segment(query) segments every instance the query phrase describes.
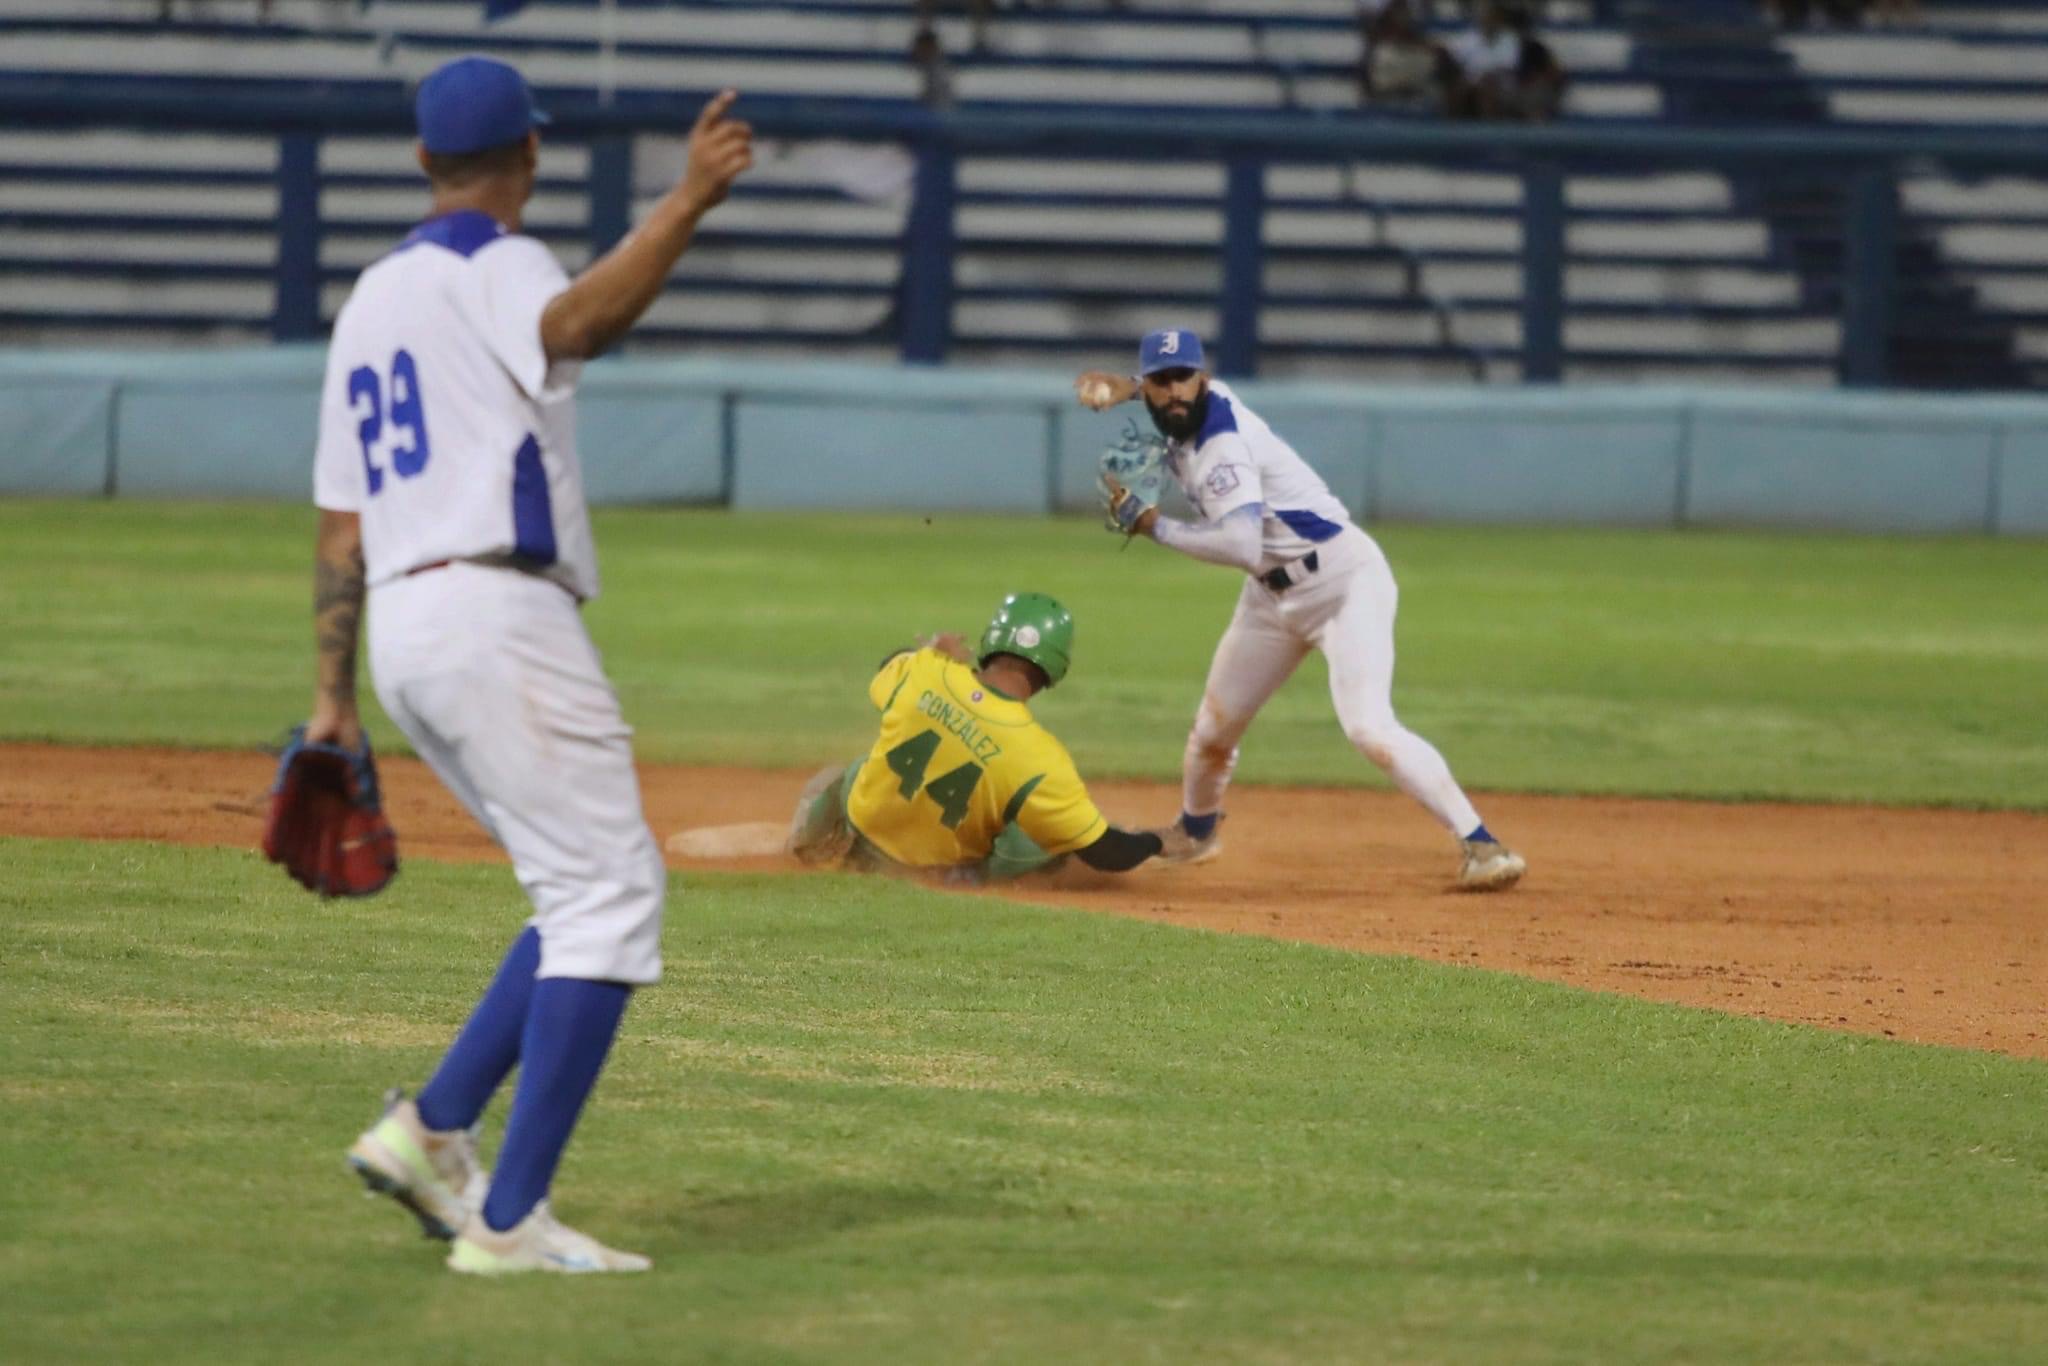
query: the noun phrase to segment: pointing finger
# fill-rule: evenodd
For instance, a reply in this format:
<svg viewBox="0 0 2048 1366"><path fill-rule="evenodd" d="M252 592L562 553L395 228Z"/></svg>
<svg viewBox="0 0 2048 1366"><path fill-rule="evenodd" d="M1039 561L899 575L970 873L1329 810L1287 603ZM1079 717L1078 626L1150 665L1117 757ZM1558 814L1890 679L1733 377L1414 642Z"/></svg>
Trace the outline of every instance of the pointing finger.
<svg viewBox="0 0 2048 1366"><path fill-rule="evenodd" d="M706 103L695 122L693 132L702 132L719 124L738 97L738 92L734 89L729 88L721 91Z"/></svg>

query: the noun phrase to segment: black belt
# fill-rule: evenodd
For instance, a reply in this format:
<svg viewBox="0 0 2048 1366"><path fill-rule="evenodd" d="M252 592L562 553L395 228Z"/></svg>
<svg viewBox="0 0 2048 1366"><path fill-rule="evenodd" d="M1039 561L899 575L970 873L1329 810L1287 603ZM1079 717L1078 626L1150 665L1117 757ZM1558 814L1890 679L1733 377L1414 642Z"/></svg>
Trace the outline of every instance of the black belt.
<svg viewBox="0 0 2048 1366"><path fill-rule="evenodd" d="M1270 590L1277 593L1285 591L1296 584L1289 576L1289 564L1274 568L1259 576L1260 581ZM1307 573L1313 574L1320 567L1317 553L1313 551L1301 559L1293 563L1301 565Z"/></svg>

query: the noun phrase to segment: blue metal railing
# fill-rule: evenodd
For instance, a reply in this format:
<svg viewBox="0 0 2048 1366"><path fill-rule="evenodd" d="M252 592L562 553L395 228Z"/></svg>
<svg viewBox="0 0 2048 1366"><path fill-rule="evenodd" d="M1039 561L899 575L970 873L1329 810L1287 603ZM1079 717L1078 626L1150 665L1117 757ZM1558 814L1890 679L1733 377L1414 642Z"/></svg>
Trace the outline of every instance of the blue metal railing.
<svg viewBox="0 0 2048 1366"><path fill-rule="evenodd" d="M1218 360L1225 374L1256 370L1264 259L1265 171L1269 165L1378 161L1480 168L1520 175L1522 182L1522 356L1525 380L1554 383L1564 369L1565 175L1572 173L1694 169L1719 172L1794 171L1850 184L1842 230L1848 247L1838 368L1843 383L1865 387L1885 383L1899 240L1898 181L1905 168L2048 175L2048 146L2030 134L1962 134L1931 130L1741 130L1593 125L1483 126L1264 113L1234 115L1076 110L963 111L942 115L900 102L746 99L741 112L763 135L890 141L909 147L918 159L913 202L901 244L899 346L906 361L941 362L952 345L958 159L963 153L1220 161L1226 168ZM99 81L90 90L59 78L0 78L0 125L48 127L113 126L165 131L264 131L280 139L274 334L281 339L312 338L320 333L319 143L326 135L411 135L410 103L397 81L309 85L296 91L210 88L201 99L148 82ZM687 131L703 96L626 94L602 106L585 91L542 91L555 120L550 134L590 144L588 230L595 250L615 242L630 222L633 133Z"/></svg>

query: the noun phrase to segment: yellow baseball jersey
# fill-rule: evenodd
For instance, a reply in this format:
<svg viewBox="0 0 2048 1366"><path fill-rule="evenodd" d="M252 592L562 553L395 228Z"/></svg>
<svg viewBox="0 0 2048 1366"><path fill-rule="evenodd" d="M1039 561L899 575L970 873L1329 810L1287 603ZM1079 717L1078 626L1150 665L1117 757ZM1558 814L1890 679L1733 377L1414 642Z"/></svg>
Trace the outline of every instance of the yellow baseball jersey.
<svg viewBox="0 0 2048 1366"><path fill-rule="evenodd" d="M898 654L886 662L869 685L870 698L882 714L880 735L860 769L846 803L847 815L856 830L891 859L911 867L950 867L986 859L1002 829L1013 821L1049 855L1064 854L1093 844L1108 828L1063 745L1033 719L1026 705L992 690L978 680L973 669L932 648Z"/></svg>

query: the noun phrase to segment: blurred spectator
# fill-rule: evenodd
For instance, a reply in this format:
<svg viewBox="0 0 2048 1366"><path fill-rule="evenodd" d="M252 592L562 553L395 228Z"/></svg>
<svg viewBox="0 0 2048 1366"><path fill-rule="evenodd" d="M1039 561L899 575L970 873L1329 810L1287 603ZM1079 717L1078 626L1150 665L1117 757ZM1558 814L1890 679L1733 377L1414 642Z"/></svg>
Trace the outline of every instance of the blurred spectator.
<svg viewBox="0 0 2048 1366"><path fill-rule="evenodd" d="M1497 119L1512 114L1513 94L1521 59L1521 37L1509 23L1506 8L1499 0L1482 0L1474 26L1453 40L1447 51L1453 69L1446 91L1445 110L1451 117Z"/></svg>
<svg viewBox="0 0 2048 1366"><path fill-rule="evenodd" d="M1763 0L1763 8L1775 24L1791 31L1807 27L1817 9L1828 22L1838 27L1852 27L1861 25L1872 8L1871 0ZM1880 22L1919 22L1918 0L1877 0L1875 8Z"/></svg>
<svg viewBox="0 0 2048 1366"><path fill-rule="evenodd" d="M1362 103L1419 105L1436 103L1441 99L1439 85L1445 61L1443 51L1427 37L1411 0L1358 0L1362 43L1359 77Z"/></svg>
<svg viewBox="0 0 2048 1366"><path fill-rule="evenodd" d="M1566 70L1550 45L1533 31L1533 18L1527 10L1510 10L1507 21L1520 40L1520 52L1511 99L1513 116L1532 122L1546 122L1558 116L1569 79Z"/></svg>
<svg viewBox="0 0 2048 1366"><path fill-rule="evenodd" d="M1458 0L1458 11L1467 22L1477 22L1486 0ZM1611 0L1589 0L1588 8L1595 18L1602 23L1613 22L1613 16L1606 12L1612 8ZM1515 0L1514 6L1529 11L1538 22L1545 17L1546 9L1544 0ZM1429 8L1429 0L1417 0L1417 8L1427 19Z"/></svg>
<svg viewBox="0 0 2048 1366"><path fill-rule="evenodd" d="M1810 18L1811 0L1762 0L1762 8L1773 24L1786 29L1803 29Z"/></svg>
<svg viewBox="0 0 2048 1366"><path fill-rule="evenodd" d="M950 110L955 104L952 72L935 29L927 25L919 27L910 50L910 59L920 72L922 82L920 97L922 103L933 110Z"/></svg>
<svg viewBox="0 0 2048 1366"><path fill-rule="evenodd" d="M960 0L957 7L965 9L970 19L973 51L978 55L989 50L988 31L994 0ZM936 14L943 0L916 0L915 13L920 31L934 28Z"/></svg>
<svg viewBox="0 0 2048 1366"><path fill-rule="evenodd" d="M1497 120L1546 121L1558 115L1569 76L1552 47L1535 33L1532 15L1525 7L1500 0L1484 0L1474 27L1454 40L1446 53L1445 110L1452 117Z"/></svg>

